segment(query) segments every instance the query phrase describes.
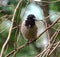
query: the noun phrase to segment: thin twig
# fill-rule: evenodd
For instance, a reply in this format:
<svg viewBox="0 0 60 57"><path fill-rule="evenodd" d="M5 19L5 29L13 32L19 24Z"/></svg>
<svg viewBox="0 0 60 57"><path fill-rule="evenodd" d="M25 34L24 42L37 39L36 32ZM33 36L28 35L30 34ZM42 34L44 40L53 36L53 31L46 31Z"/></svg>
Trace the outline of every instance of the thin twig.
<svg viewBox="0 0 60 57"><path fill-rule="evenodd" d="M0 19L4 18L8 18L9 16L13 16L11 15L5 15L1 17L0 18Z"/></svg>
<svg viewBox="0 0 60 57"><path fill-rule="evenodd" d="M54 45L54 41L55 42L58 35L60 31L60 26L55 33L55 36L51 38L50 42L51 41Z"/></svg>
<svg viewBox="0 0 60 57"><path fill-rule="evenodd" d="M50 52L50 53L54 43L58 35L60 30L59 30L59 27L56 32L53 34L53 36L51 37L50 42L52 43L50 44L51 45L49 51L47 52L48 54L45 56L48 57ZM51 44L52 44L52 45Z"/></svg>
<svg viewBox="0 0 60 57"><path fill-rule="evenodd" d="M53 52L56 48L57 48L60 43L59 41L56 46L55 46L53 50L51 50L51 52L49 53L49 57Z"/></svg>
<svg viewBox="0 0 60 57"><path fill-rule="evenodd" d="M13 25L14 19L17 9L19 6L22 0L20 0L15 9L14 12L12 19L11 26L9 30L9 33L7 38L2 47L2 48L1 52L0 57L2 57L5 47L7 44L10 38L11 33Z"/></svg>
<svg viewBox="0 0 60 57"><path fill-rule="evenodd" d="M56 1L51 1L53 2L45 1L38 1L41 3L49 3L50 4L60 2L60 0Z"/></svg>
<svg viewBox="0 0 60 57"><path fill-rule="evenodd" d="M11 29L15 29L21 26L22 25L19 25L14 27Z"/></svg>
<svg viewBox="0 0 60 57"><path fill-rule="evenodd" d="M49 46L42 51L42 52L35 56L36 57L41 57L49 48Z"/></svg>
<svg viewBox="0 0 60 57"><path fill-rule="evenodd" d="M60 31L60 28L58 28L56 32L54 37L52 38L54 38L52 42L51 40L52 44L54 44L54 42L55 42L58 35ZM53 50L55 50L54 48ZM52 45L52 46L53 46L54 45ZM51 46L51 48L52 48L52 47ZM51 51L50 52L51 54ZM49 57L49 54L48 55Z"/></svg>

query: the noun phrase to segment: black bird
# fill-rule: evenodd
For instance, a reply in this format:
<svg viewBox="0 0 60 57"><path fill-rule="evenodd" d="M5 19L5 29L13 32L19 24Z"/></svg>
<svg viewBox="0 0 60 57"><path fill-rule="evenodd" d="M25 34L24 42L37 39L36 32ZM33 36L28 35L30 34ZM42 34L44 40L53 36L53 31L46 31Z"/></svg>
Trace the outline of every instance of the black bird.
<svg viewBox="0 0 60 57"><path fill-rule="evenodd" d="M36 19L36 18L33 14L29 14L31 15L28 15L26 20L22 22L21 27L21 32L24 37L27 41L31 41L35 39L36 37L37 39L37 27L35 23Z"/></svg>

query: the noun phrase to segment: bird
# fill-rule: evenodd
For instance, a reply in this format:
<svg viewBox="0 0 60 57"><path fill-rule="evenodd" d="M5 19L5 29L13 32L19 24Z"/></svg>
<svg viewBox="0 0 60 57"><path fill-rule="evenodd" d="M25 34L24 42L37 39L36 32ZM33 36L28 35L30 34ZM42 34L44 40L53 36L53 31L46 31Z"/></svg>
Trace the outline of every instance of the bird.
<svg viewBox="0 0 60 57"><path fill-rule="evenodd" d="M48 43L48 38L47 40L48 37L46 32L40 37L38 38L39 35L44 31L46 27L45 28L45 24L43 20L44 20L44 16L42 8L37 4L35 3L31 3L26 6L27 7L22 8L20 16L22 21L21 24L20 30L23 37L27 42L33 41L34 39L39 38L35 41L34 42L36 46L36 47L41 48L42 48L46 47ZM40 21L38 21L39 19ZM42 20L43 21L41 21L41 20Z"/></svg>
<svg viewBox="0 0 60 57"><path fill-rule="evenodd" d="M37 29L38 29L35 22L36 21L36 17L32 14L30 14L28 15L26 20L22 22L21 27L21 32L23 36L28 42L32 41L37 38Z"/></svg>

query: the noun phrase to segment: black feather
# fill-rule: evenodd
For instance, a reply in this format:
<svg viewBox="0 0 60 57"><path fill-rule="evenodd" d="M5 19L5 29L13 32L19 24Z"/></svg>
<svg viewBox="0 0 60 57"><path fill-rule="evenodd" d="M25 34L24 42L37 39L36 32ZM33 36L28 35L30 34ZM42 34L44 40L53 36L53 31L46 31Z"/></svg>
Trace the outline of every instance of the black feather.
<svg viewBox="0 0 60 57"><path fill-rule="evenodd" d="M26 21L25 24L27 27L33 28L35 24L35 16L31 14L31 15L28 16Z"/></svg>

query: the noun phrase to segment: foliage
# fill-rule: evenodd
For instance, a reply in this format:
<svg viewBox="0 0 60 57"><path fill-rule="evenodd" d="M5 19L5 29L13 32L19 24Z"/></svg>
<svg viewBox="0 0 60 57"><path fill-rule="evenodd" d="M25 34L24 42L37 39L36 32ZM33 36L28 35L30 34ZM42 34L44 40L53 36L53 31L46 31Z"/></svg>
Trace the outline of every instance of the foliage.
<svg viewBox="0 0 60 57"><path fill-rule="evenodd" d="M27 4L28 5L29 4L28 0L23 0L21 4L19 6L16 13L14 20L13 28L17 26L17 28L13 29L12 30L11 36L9 41L5 49L3 57L5 57L6 53L7 54L18 47L26 43L26 42L20 31L20 27L17 25L21 25L22 21L21 16L20 16L22 8L25 8ZM14 12L14 10L16 6L19 1L20 0L7 0L10 1L6 4L8 5L3 6L5 5L1 5L0 8L0 52L2 47L2 46L6 39L9 31L10 25L11 27L11 22L12 16ZM21 57L33 57L39 53L36 48L35 48L33 44L31 44L27 46L22 49L18 52L17 53L15 56L18 57L16 56ZM59 5L60 7L60 2L58 2L50 4L50 6L49 10L52 10L56 12L60 12L60 8ZM57 29L60 25L59 23L53 27L54 31L53 29L53 32L57 31L55 29ZM59 41L60 40L60 36L59 34L57 41ZM40 51L41 52L42 48L40 45L40 48L38 48ZM40 42L44 40L45 39L40 39L39 42L40 40L39 45L40 43ZM58 52L58 55L59 57L60 55L59 55L60 51L56 51ZM42 45L42 43L40 44ZM51 1L52 3L52 0ZM54 0L54 1L55 1L56 0ZM28 4L27 3L28 1ZM6 16L5 17L5 15L6 15ZM44 46L44 45L43 44L43 46ZM58 48L58 50L59 50L59 49ZM12 56L12 55L11 54L11 56ZM14 55L13 54L13 56L14 56ZM41 49L41 50L40 50L40 49Z"/></svg>

